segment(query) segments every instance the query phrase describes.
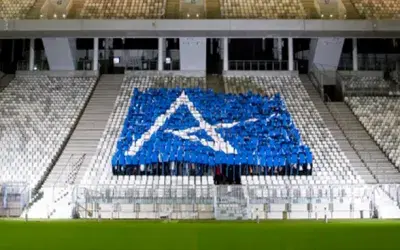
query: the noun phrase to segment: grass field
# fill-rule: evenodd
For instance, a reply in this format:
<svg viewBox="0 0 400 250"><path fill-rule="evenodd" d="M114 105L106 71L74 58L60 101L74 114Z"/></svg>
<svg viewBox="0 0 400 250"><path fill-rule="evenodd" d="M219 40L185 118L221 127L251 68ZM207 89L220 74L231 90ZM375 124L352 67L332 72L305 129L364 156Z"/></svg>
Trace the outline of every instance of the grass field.
<svg viewBox="0 0 400 250"><path fill-rule="evenodd" d="M259 249L303 249L312 250L375 249L379 250L390 249L400 249L400 221L336 221L326 224L321 221L266 221L259 224L252 222L186 222L182 221L167 223L160 221L55 221L29 222L1 220L0 225L0 250L28 250L32 249L43 250L61 250L65 249L74 250L80 249L89 250L125 250L129 249L146 250L150 249L187 250L207 250L240 249L244 250Z"/></svg>

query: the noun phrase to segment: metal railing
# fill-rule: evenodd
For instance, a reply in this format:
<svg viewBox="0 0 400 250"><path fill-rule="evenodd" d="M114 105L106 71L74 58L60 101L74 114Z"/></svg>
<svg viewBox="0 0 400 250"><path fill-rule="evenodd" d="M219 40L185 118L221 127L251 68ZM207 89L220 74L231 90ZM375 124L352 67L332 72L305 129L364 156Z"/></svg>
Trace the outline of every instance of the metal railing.
<svg viewBox="0 0 400 250"><path fill-rule="evenodd" d="M93 60L89 59L79 59L78 61L77 59L76 66L77 70L87 70L89 71L93 69Z"/></svg>
<svg viewBox="0 0 400 250"><path fill-rule="evenodd" d="M354 185L320 185L238 185L234 186L218 185L199 186L183 185L178 186L164 185L151 187L137 186L115 186L77 187L75 190L74 202L79 202L112 204L117 202L121 204L159 204L163 203L168 204L213 204L215 197L227 197L227 193L236 200L244 200L248 199L252 203L257 204L272 203L270 204L291 203L302 203L306 204L315 202L319 199L324 199L329 202L346 198L350 200L361 197L373 197L372 192L378 188L382 188L391 194L396 203L400 202L400 184L388 184L368 185L364 184Z"/></svg>
<svg viewBox="0 0 400 250"><path fill-rule="evenodd" d="M137 70L144 71L149 70L153 71L158 69L158 60L156 59L134 59L136 60L131 60L126 63L125 65L125 69L128 70Z"/></svg>
<svg viewBox="0 0 400 250"><path fill-rule="evenodd" d="M23 210L29 203L31 195L31 191L29 185L26 183L0 183L0 217L15 217L20 216Z"/></svg>
<svg viewBox="0 0 400 250"><path fill-rule="evenodd" d="M85 160L86 154L83 154L74 163L71 163L73 158L74 158L74 154L70 154L72 155L68 158L67 164L62 168L62 170L58 176L52 187L53 193L52 191L52 196L53 202L59 198L58 195L62 194L72 186L70 185L74 185L77 174L84 160ZM56 190L60 192L56 194Z"/></svg>
<svg viewBox="0 0 400 250"><path fill-rule="evenodd" d="M358 71L381 71L388 70L392 71L396 69L396 62L387 57L389 56L387 55L378 56L376 55L368 55L364 57L361 54L357 59ZM353 63L353 59L347 56L342 56L340 59L337 69L341 71L350 71L354 70Z"/></svg>
<svg viewBox="0 0 400 250"><path fill-rule="evenodd" d="M378 200L382 199L382 190L395 204L400 205L400 185L369 185L361 184L359 185L258 185L216 186L212 185L206 186L162 186L150 187L128 186L78 187L74 189L73 201L81 212L81 217L91 218L99 216L113 218L159 218L165 216L169 211L172 218L185 219L215 218L218 216L223 219L250 219L251 210L257 207L261 207L264 213L273 212L286 213L295 212L291 207L301 205L304 212L316 211L316 207L325 207L329 213L346 212L349 217L351 213L364 211L368 213L364 218L371 218ZM277 210L272 205L285 205Z"/></svg>
<svg viewBox="0 0 400 250"><path fill-rule="evenodd" d="M180 70L180 60L171 60L170 63L168 63L164 62L164 70L167 71L171 71Z"/></svg>
<svg viewBox="0 0 400 250"><path fill-rule="evenodd" d="M35 72L36 70L40 71L45 70L49 70L49 65L47 60L36 60L34 64L34 68ZM17 70L20 71L28 71L29 69L29 61L23 60L17 62Z"/></svg>
<svg viewBox="0 0 400 250"><path fill-rule="evenodd" d="M228 64L228 68L229 70L240 71L278 71L289 70L289 62L285 60L281 61L269 60L229 60ZM297 62L298 61L294 61L294 70L298 70Z"/></svg>
<svg viewBox="0 0 400 250"><path fill-rule="evenodd" d="M70 171L70 163L73 156L73 154L71 154L66 164L62 169L60 173L57 177L55 182L54 183L52 188L53 190L53 202L55 199L55 191L56 187L65 187L68 183L67 184L67 179L64 173L66 169L68 169L67 172L68 174Z"/></svg>
<svg viewBox="0 0 400 250"><path fill-rule="evenodd" d="M321 68L317 67L317 65L313 64L312 64L310 69L309 70L309 74L311 81L318 92L320 94L321 98L323 98L325 94L324 93L324 82L328 80L328 76L325 74Z"/></svg>
<svg viewBox="0 0 400 250"><path fill-rule="evenodd" d="M383 96L400 95L400 85L397 79L393 78L393 74L391 75L391 79L385 79L382 77L376 77L376 84L367 84L361 79L359 80L351 78L360 76L355 72L351 74L345 76L338 72L337 73L337 80L340 85L342 89L343 96Z"/></svg>

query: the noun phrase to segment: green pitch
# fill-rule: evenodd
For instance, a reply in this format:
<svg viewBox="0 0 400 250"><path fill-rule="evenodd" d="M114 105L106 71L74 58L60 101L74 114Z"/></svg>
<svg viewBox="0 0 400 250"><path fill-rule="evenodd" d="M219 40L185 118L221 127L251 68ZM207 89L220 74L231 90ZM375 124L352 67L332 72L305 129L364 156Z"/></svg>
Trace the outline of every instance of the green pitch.
<svg viewBox="0 0 400 250"><path fill-rule="evenodd" d="M76 250L80 249L89 250L125 250L129 249L146 250L224 250L283 249L287 250L294 249L315 250L374 249L378 250L393 249L400 249L400 221L334 221L326 224L321 221L266 221L259 224L252 222L220 222L212 221L204 222L200 221L188 222L181 221L168 223L160 221L55 221L29 222L0 220L0 250L11 250L67 250Z"/></svg>

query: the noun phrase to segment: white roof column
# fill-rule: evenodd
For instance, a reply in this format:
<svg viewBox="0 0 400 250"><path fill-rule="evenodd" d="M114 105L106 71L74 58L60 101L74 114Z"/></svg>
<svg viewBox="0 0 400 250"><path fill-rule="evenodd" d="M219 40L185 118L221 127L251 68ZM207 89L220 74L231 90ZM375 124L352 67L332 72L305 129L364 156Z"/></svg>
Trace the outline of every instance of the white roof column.
<svg viewBox="0 0 400 250"><path fill-rule="evenodd" d="M294 38L290 37L288 39L288 55L289 67L289 71L293 71L294 69L294 64L293 47L293 39Z"/></svg>
<svg viewBox="0 0 400 250"><path fill-rule="evenodd" d="M358 53L357 38L353 38L352 41L353 48L352 53L353 67L353 71L358 71Z"/></svg>
<svg viewBox="0 0 400 250"><path fill-rule="evenodd" d="M99 70L98 67L99 63L98 65L99 57L99 38L95 37L93 43L94 41L94 45L93 49L94 47L93 56L93 71L97 71Z"/></svg>
<svg viewBox="0 0 400 250"><path fill-rule="evenodd" d="M163 54L165 44L164 40L165 39L160 37L159 39L158 37L158 71L163 71L164 57L164 52Z"/></svg>
<svg viewBox="0 0 400 250"><path fill-rule="evenodd" d="M229 50L228 47L229 41L227 37L224 37L223 40L223 71L227 71L229 70L228 65L228 54Z"/></svg>
<svg viewBox="0 0 400 250"><path fill-rule="evenodd" d="M34 45L35 39L33 38L30 39L29 56L29 71L33 71L34 69L35 53L35 49L34 47L35 43Z"/></svg>

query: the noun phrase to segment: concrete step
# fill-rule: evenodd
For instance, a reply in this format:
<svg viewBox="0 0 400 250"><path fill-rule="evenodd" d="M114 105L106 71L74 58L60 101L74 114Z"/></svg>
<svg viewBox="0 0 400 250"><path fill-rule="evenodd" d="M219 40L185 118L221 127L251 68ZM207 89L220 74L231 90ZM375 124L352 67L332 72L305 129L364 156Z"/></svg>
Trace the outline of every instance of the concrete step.
<svg viewBox="0 0 400 250"><path fill-rule="evenodd" d="M345 102L334 102L327 104L332 113L340 127L343 131L351 146L355 150L365 166L380 183L385 182L399 182L400 173L388 159L368 133Z"/></svg>
<svg viewBox="0 0 400 250"><path fill-rule="evenodd" d="M346 132L341 125L337 120L333 112L331 112L331 107L323 102L314 86L306 75L301 75L300 78L306 90L322 118L344 154L345 154L347 159L349 160L352 167L363 179L367 183L377 183L371 171L367 168L355 149L353 148L352 143L346 136Z"/></svg>
<svg viewBox="0 0 400 250"><path fill-rule="evenodd" d="M88 167L96 150L102 136L110 115L113 110L115 101L119 93L124 76L122 75L103 75L99 80L96 87L80 120L68 141L62 153L46 181L45 181L44 185L53 187L56 181L62 179L59 175L67 175L65 168L74 163L83 155L86 155L80 167L75 174L76 174L76 183L78 183L84 172Z"/></svg>

